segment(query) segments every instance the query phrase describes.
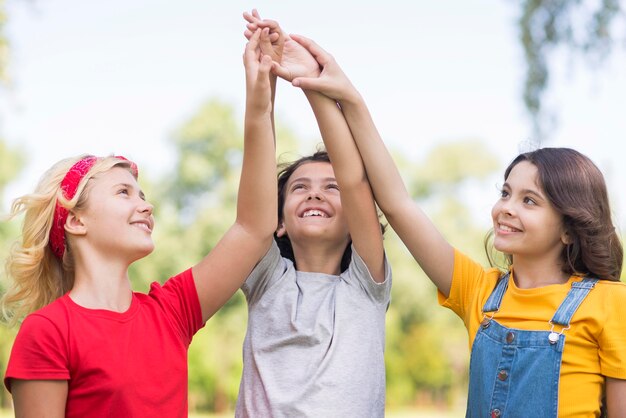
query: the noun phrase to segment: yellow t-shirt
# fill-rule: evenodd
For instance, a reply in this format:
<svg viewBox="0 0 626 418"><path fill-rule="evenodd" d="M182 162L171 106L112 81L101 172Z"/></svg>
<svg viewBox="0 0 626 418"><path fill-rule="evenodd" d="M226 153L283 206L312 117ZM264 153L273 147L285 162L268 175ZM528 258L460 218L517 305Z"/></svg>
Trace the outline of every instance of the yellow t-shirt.
<svg viewBox="0 0 626 418"><path fill-rule="evenodd" d="M559 417L598 417L605 376L620 379L626 379L626 283L599 280L573 316L568 330L563 332L566 337L561 368L559 388ZM497 269L486 269L455 249L455 262L451 290L447 300L440 292L438 296L440 304L453 310L464 322L469 334L469 343L471 348L483 315L482 308L494 288L500 273ZM551 285L530 289L521 289L516 286L511 275L508 286L499 310L494 317L502 326L524 330L550 330L549 321L565 298L573 281L581 281L580 277L571 276L567 283ZM561 330L555 326L555 331Z"/></svg>

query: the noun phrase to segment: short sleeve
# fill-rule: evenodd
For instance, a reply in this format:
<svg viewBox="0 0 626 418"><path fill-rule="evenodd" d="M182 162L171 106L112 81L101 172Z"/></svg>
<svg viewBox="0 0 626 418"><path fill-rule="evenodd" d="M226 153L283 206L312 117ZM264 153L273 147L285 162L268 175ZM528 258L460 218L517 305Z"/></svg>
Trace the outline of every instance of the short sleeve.
<svg viewBox="0 0 626 418"><path fill-rule="evenodd" d="M386 253L384 257L384 281L379 283L374 280L367 266L355 249L352 245L352 256L350 264L347 271L347 276L350 278L355 278L368 296L379 304L384 304L388 305L390 300L391 285L392 281L392 275L391 268L386 257Z"/></svg>
<svg viewBox="0 0 626 418"><path fill-rule="evenodd" d="M35 313L26 317L19 330L13 345L4 382L10 392L10 379L37 380L66 380L70 378L67 341L67 336L50 319Z"/></svg>
<svg viewBox="0 0 626 418"><path fill-rule="evenodd" d="M606 316L604 326L599 338L599 352L601 372L604 376L620 379L626 379L626 286L622 283L610 283L610 290L607 294L607 298L604 304L606 308Z"/></svg>
<svg viewBox="0 0 626 418"><path fill-rule="evenodd" d="M447 298L442 293L438 291L438 303L442 306L449 308L461 318L467 326L469 322L471 304L476 300L476 292L481 286L481 282L486 280L486 276L493 276L494 280L498 277L498 273L496 269L491 269L487 271L479 264L455 248L454 253L454 266L450 292Z"/></svg>
<svg viewBox="0 0 626 418"><path fill-rule="evenodd" d="M274 240L268 251L255 267L245 281L241 288L248 301L249 304L253 304L264 294L266 289L275 281L281 279L288 268L293 268L292 264L281 256L279 248Z"/></svg>
<svg viewBox="0 0 626 418"><path fill-rule="evenodd" d="M151 285L149 296L157 301L171 319L173 324L177 329L184 342L189 345L194 335L203 325L201 308L193 276L192 269L190 268L179 274L168 279L162 286L156 282Z"/></svg>

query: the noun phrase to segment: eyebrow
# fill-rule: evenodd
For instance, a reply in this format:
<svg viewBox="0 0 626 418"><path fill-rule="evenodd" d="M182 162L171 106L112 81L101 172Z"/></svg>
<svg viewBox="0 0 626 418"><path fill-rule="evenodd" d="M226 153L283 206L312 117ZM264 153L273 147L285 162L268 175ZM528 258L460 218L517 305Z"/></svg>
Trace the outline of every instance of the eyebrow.
<svg viewBox="0 0 626 418"><path fill-rule="evenodd" d="M118 183L113 186L113 188L116 188L122 186L129 189L135 190L138 189L134 186L130 184L126 183ZM145 200L145 196L144 192L140 189L139 189L138 193L140 197L144 200Z"/></svg>
<svg viewBox="0 0 626 418"><path fill-rule="evenodd" d="M312 182L311 178L307 177L301 177L294 179L289 183L292 184L296 182L305 182L309 183ZM320 180L323 182L336 182L336 178L334 177L327 177Z"/></svg>
<svg viewBox="0 0 626 418"><path fill-rule="evenodd" d="M532 189L522 189L521 192L523 194L530 194L542 200L546 200L546 198L540 193ZM510 190L512 189L510 185L506 182L505 182L503 186L503 188L507 188Z"/></svg>

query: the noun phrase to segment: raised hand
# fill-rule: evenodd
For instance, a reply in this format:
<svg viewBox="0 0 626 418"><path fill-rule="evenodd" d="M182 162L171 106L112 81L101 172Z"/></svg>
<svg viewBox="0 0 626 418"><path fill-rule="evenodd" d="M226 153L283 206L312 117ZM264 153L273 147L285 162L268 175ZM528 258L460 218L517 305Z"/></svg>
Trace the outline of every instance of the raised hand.
<svg viewBox="0 0 626 418"><path fill-rule="evenodd" d="M247 107L250 111L267 112L271 112L272 107L271 100L271 86L269 76L272 64L272 60L270 56L262 54L260 48L260 40L263 30L258 28L252 35L246 45L243 58L246 73Z"/></svg>
<svg viewBox="0 0 626 418"><path fill-rule="evenodd" d="M263 31L260 40L260 48L262 54L270 56L273 61L278 62L282 61L283 48L286 38L277 22L269 19L261 19L257 10L253 9L251 13L246 12L242 13L244 18L248 23L244 32L244 36L249 40L257 29L262 29Z"/></svg>
<svg viewBox="0 0 626 418"><path fill-rule="evenodd" d="M300 44L290 37L286 37L283 52L283 56L282 61L273 63L272 71L280 77L290 82L296 78L301 77L318 77L320 74L320 66L314 57Z"/></svg>
<svg viewBox="0 0 626 418"><path fill-rule="evenodd" d="M299 48L304 49L309 55L315 59L319 67L321 67L321 72L318 77L312 76L298 76L292 79L292 84L297 87L307 90L314 90L340 102L345 101L355 101L360 99L360 95L335 60L334 57L323 49L312 40L300 35L291 35L290 42L298 44Z"/></svg>
<svg viewBox="0 0 626 418"><path fill-rule="evenodd" d="M253 9L251 13L244 12L243 17L248 23L244 34L248 40L256 30L260 28L269 30L269 36L262 34L261 38L260 47L262 54L271 56L274 63L272 69L273 73L286 80L291 82L295 77L317 77L320 71L319 65L309 52L283 32L278 22L268 19L261 19L257 10Z"/></svg>

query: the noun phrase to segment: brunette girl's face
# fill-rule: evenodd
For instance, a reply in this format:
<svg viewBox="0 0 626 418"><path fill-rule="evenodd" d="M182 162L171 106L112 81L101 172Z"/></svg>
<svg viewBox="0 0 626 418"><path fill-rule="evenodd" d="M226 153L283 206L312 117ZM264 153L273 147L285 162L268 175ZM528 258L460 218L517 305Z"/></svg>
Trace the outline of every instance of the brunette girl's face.
<svg viewBox="0 0 626 418"><path fill-rule="evenodd" d="M331 164L326 162L309 162L301 165L294 171L286 184L284 195L283 219L277 232L277 236L288 235L292 243L303 242L308 239L322 239L334 242L349 242L348 226L343 214L339 190Z"/></svg>
<svg viewBox="0 0 626 418"><path fill-rule="evenodd" d="M94 177L90 180L86 206L78 215L85 231L84 236L88 245L92 246L95 250L113 257L122 257L131 262L141 258L152 252L154 246L151 235L154 226L153 211L153 206L147 202L135 178L126 168L114 167L109 170Z"/></svg>
<svg viewBox="0 0 626 418"><path fill-rule="evenodd" d="M523 257L532 260L539 260L548 257L558 263L564 246L568 243L568 238L563 225L562 215L554 208L546 196L538 180L538 170L535 165L527 161L522 161L513 167L502 188L501 197L492 208L492 216L494 231L494 246L497 250L515 257Z"/></svg>

